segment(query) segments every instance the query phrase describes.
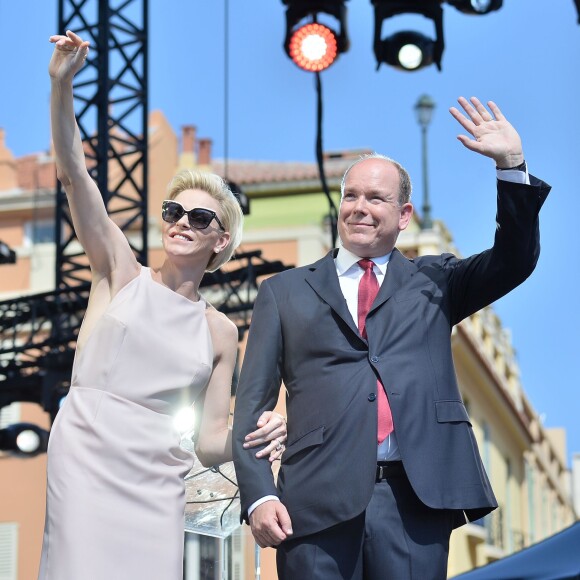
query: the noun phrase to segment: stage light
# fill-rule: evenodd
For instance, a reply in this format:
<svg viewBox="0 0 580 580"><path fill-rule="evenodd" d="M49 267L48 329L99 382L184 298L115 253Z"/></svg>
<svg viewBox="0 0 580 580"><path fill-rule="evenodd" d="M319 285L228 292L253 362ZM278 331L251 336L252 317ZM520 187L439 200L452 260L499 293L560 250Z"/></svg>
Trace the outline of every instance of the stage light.
<svg viewBox="0 0 580 580"><path fill-rule="evenodd" d="M435 42L420 33L408 31L395 33L395 34L382 40L380 46L380 51L377 56L378 62L383 62L399 69L409 71L413 71L428 66L434 62Z"/></svg>
<svg viewBox="0 0 580 580"><path fill-rule="evenodd" d="M16 261L16 255L15 251L10 248L6 243L0 241L0 264L14 264Z"/></svg>
<svg viewBox="0 0 580 580"><path fill-rule="evenodd" d="M238 201L242 210L243 215L250 215L250 200L239 185L235 182L227 179L224 179L232 192Z"/></svg>
<svg viewBox="0 0 580 580"><path fill-rule="evenodd" d="M374 51L377 62L377 70L383 62L404 71L414 71L434 63L441 71L441 59L444 47L443 28L443 12L440 2L435 0L372 0L375 10ZM419 14L433 21L435 32L435 39L430 38L419 32L406 30L397 32L387 37L382 38L382 27L385 20L401 14Z"/></svg>
<svg viewBox="0 0 580 580"><path fill-rule="evenodd" d="M24 457L32 457L37 455L46 451L48 443L49 433L36 425L28 423L17 423L0 430L0 451L9 452L16 455Z"/></svg>
<svg viewBox="0 0 580 580"><path fill-rule="evenodd" d="M501 8L504 0L447 0L448 4L454 7L461 12L468 14L483 15Z"/></svg>
<svg viewBox="0 0 580 580"><path fill-rule="evenodd" d="M315 23L310 23L299 28L291 35L289 46L289 56L297 66L309 72L322 71L329 67L335 60L337 56L337 46L336 33L329 28L323 25Z"/></svg>
<svg viewBox="0 0 580 580"><path fill-rule="evenodd" d="M427 60L426 55L426 51L419 46L417 42L404 44L398 52L398 60L403 68L411 70L418 68Z"/></svg>
<svg viewBox="0 0 580 580"><path fill-rule="evenodd" d="M285 51L294 63L304 70L311 72L319 72L326 69L335 61L339 54L348 50L349 42L346 27L346 9L344 5L344 0L282 0L286 7L286 33L284 43ZM337 32L328 26L317 21L320 14L329 15L336 19L339 28ZM302 22L309 18L311 22Z"/></svg>

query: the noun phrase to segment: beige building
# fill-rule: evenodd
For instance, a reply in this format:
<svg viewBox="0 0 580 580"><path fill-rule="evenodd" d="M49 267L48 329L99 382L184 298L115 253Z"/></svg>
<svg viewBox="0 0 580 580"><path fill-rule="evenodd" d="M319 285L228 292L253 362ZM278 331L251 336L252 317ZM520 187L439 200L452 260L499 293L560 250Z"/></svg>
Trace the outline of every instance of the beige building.
<svg viewBox="0 0 580 580"><path fill-rule="evenodd" d="M452 334L453 350L460 387L466 403L480 450L500 506L481 522L469 524L453 532L449 570L450 576L500 558L555 533L575 520L563 430L544 428L524 392L510 336L490 306L458 325ZM330 235L325 218L329 204L321 192L315 163L228 162L227 177L241 186L251 201L251 214L247 217L242 251L262 250L264 258L300 266L320 258L330 248ZM0 265L0 300L54 289L54 202L55 168L50 151L14 159L6 143L9 138L0 129L0 239L17 252L17 263ZM29 459L3 457L0 463L0 578L13 580L35 579L41 547L44 510L46 456ZM179 167L200 167L224 175L225 165L211 159L211 140L197 139L194 126L183 127L180 141L160 111L150 115L149 148L149 250L151 266L159 265L161 259L159 210L167 182ZM186 535L186 580L220 578L215 561L222 549L234 580L254 578L255 546L245 525L224 545L211 538ZM437 221L432 230L421 230L417 220L399 238L398 247L409 256L455 250L450 233ZM2 409L0 420L4 425L19 421L27 421L49 427L48 416L34 404L18 404ZM341 174L360 151L327 156L325 167L336 201ZM261 577L265 580L275 579L273 550L261 550Z"/></svg>

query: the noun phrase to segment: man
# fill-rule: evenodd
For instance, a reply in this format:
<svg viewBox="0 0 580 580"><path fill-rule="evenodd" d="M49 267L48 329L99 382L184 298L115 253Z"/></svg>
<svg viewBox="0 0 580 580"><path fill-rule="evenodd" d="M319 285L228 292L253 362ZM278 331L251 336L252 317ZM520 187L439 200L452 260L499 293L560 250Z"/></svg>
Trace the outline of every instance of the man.
<svg viewBox="0 0 580 580"><path fill-rule="evenodd" d="M504 295L527 278L534 269L539 253L538 213L551 187L527 174L520 137L493 102L488 103L493 115L476 99L458 99L466 115L451 107L451 114L473 138L457 136L465 147L495 160L498 178L497 224L493 248L463 260L448 254L407 259L394 247L398 234L408 226L412 213L408 173L396 162L375 155L357 162L344 175L338 225L342 246L312 265L284 272L262 283L254 309L252 325L237 394L234 427L234 456L243 510L259 546L277 546L278 575L283 580L321 579L416 580L445 579L450 533L454 527L483 516L497 507L456 382L450 340L453 325ZM276 488L268 463L259 460L243 447L244 439L260 413L275 406L281 381L287 390L288 437Z"/></svg>

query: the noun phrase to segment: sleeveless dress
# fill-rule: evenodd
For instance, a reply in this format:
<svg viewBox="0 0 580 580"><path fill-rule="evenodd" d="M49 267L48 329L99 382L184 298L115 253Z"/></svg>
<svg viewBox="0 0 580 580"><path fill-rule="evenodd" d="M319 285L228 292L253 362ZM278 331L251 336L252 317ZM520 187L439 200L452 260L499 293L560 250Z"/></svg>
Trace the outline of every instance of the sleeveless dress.
<svg viewBox="0 0 580 580"><path fill-rule="evenodd" d="M184 477L193 466L193 454L180 447L180 435L172 424L175 410L192 403L208 383L212 370L213 353L210 334L205 315L206 301L193 302L154 281L148 268L142 267L140 274L118 292L88 338L82 350L76 353L70 390L51 430L48 451L47 509L39 580L177 580L182 579L185 494Z"/></svg>

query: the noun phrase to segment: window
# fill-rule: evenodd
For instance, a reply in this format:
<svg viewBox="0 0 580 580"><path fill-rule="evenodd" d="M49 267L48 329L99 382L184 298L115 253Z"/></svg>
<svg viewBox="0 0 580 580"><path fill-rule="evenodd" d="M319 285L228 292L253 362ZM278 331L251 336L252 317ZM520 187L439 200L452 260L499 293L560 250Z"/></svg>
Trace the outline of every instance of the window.
<svg viewBox="0 0 580 580"><path fill-rule="evenodd" d="M527 461L525 467L527 485L528 499L529 523L529 533L530 543L534 543L536 534L535 533L535 480L533 468Z"/></svg>
<svg viewBox="0 0 580 580"><path fill-rule="evenodd" d="M0 579L5 580L17 580L17 556L18 534L18 523L0 523Z"/></svg>
<svg viewBox="0 0 580 580"><path fill-rule="evenodd" d="M488 475L491 480L491 433L489 425L486 421L482 424L483 430L483 460L484 466Z"/></svg>
<svg viewBox="0 0 580 580"><path fill-rule="evenodd" d="M505 497L505 510L507 533L507 547L508 553L512 553L514 550L513 531L512 514L512 500L511 493L512 471L512 465L510 459L507 457L505 461L506 465L506 479L505 486L506 484Z"/></svg>
<svg viewBox="0 0 580 580"><path fill-rule="evenodd" d="M43 219L41 220L37 220L29 221L24 224L24 245L27 247L38 244L53 243L55 242L55 220L51 219Z"/></svg>
<svg viewBox="0 0 580 580"><path fill-rule="evenodd" d="M4 428L12 424L20 422L20 403L13 403L0 409L0 428Z"/></svg>

